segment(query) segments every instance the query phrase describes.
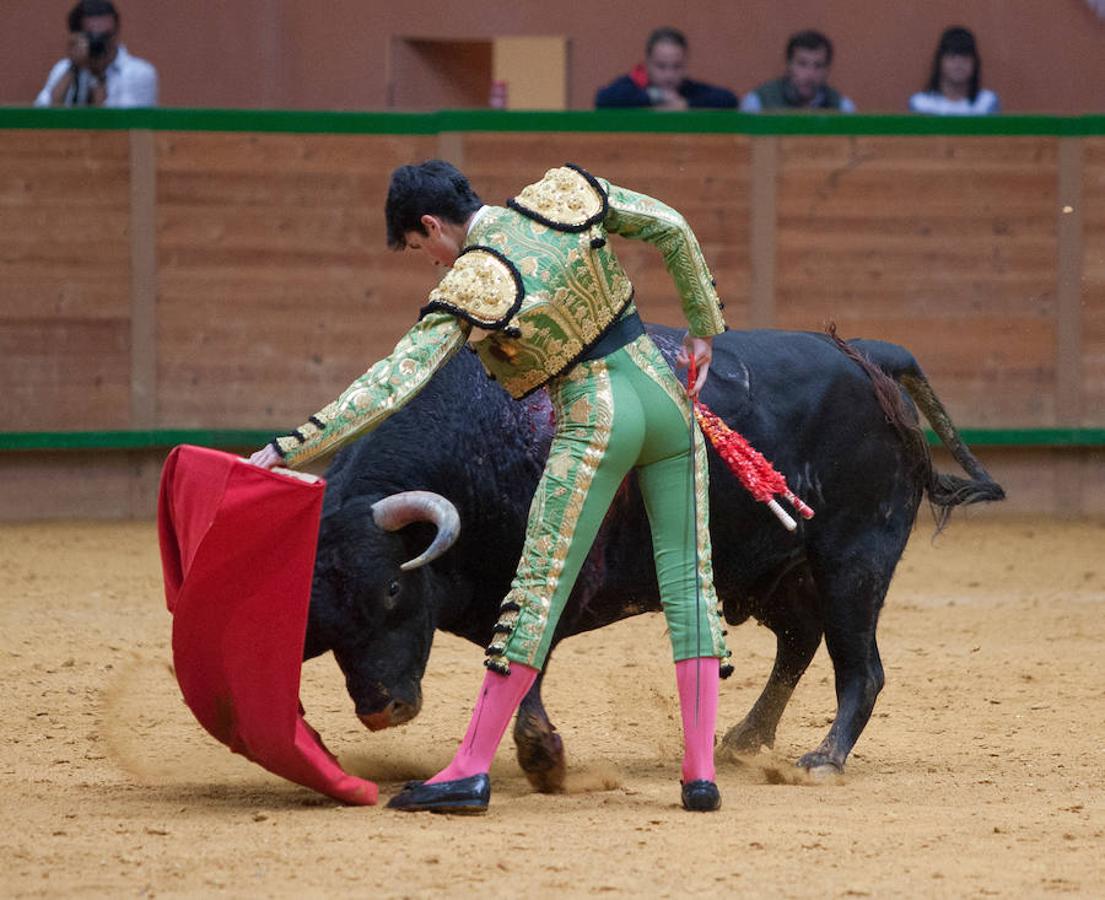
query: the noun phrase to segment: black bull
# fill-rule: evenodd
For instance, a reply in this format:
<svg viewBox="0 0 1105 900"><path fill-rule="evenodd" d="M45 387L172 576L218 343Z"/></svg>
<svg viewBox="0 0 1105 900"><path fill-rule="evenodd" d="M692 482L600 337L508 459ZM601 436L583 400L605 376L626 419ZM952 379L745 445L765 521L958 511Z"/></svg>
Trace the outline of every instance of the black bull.
<svg viewBox="0 0 1105 900"><path fill-rule="evenodd" d="M837 342L823 333L728 332L715 340L713 364L703 400L783 471L793 489L816 509L816 516L789 534L711 453L711 519L716 585L726 621L734 625L753 617L776 633L778 655L766 686L747 716L724 736L725 747L746 752L772 745L782 711L824 636L835 671L837 715L821 745L798 760L800 767L841 769L871 714L885 679L876 641L876 619L924 495L942 517L955 505L1002 498L1002 491L964 445L911 354L900 346L872 341ZM406 408L337 456L329 471L305 650L306 658L333 649L360 718L372 729L400 724L418 714L421 682L436 627L486 645L519 556L527 513L551 438L550 406L543 393L517 403L483 373L473 353L461 352ZM555 633L554 642L660 606L644 505L630 479L613 504ZM434 527L421 521L389 532L376 525L371 508L379 499L410 490L437 492L456 506L462 525L453 548L426 565L405 572L400 565L420 553L434 537ZM542 706L540 678L522 705L514 730L520 764L537 788L556 791L564 776L563 747ZM916 419L918 406L970 479L935 473ZM679 346L681 331L649 327L670 362ZM650 647L641 652L664 655L666 648Z"/></svg>

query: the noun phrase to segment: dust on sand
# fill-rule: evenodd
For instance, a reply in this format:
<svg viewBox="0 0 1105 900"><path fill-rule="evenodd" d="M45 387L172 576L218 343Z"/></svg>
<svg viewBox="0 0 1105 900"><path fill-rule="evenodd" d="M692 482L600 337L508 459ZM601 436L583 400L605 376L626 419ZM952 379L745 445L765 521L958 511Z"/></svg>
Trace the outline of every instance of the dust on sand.
<svg viewBox="0 0 1105 900"><path fill-rule="evenodd" d="M493 770L493 809L482 819L405 815L378 808L347 808L270 776L208 738L185 709L168 667L170 622L162 600L155 531L151 523L0 526L0 671L4 676L6 738L0 758L2 893L7 896L130 895L424 895L431 891L667 895L729 891L796 897L892 895L987 896L1100 895L1105 888L1105 807L1100 777L1105 760L1105 526L961 518L934 544L927 524L915 534L901 565L879 628L888 685L842 779L811 780L791 763L821 740L835 710L831 668L822 648L785 715L773 751L718 764L724 808L710 817L679 809L679 717L662 618L646 615L570 640L554 654L544 696L569 752L569 791L557 796L535 795L515 765L508 737ZM430 660L422 716L401 729L371 735L355 719L336 667L328 656L306 664L302 692L309 719L350 771L378 780L385 798L409 778L426 776L448 761L482 674L480 648L440 635ZM771 665L775 642L768 631L749 624L730 633L738 674L723 684L719 732L738 721L756 697Z"/></svg>

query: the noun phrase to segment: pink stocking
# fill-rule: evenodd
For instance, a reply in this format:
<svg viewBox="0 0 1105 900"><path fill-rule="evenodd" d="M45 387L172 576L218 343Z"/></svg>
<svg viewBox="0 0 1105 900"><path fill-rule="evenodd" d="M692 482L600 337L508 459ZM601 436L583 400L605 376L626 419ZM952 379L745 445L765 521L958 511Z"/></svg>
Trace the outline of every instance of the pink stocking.
<svg viewBox="0 0 1105 900"><path fill-rule="evenodd" d="M702 657L678 661L676 665L676 675L683 723L685 752L682 767L682 778L684 783L699 780L715 781L714 754L714 741L718 702L720 661L713 657Z"/></svg>
<svg viewBox="0 0 1105 900"><path fill-rule="evenodd" d="M513 715L538 675L538 670L512 661L509 675L505 676L489 670L486 674L467 731L450 764L426 783L434 783L464 778L488 772L498 746ZM715 696L716 692L716 675L715 671Z"/></svg>

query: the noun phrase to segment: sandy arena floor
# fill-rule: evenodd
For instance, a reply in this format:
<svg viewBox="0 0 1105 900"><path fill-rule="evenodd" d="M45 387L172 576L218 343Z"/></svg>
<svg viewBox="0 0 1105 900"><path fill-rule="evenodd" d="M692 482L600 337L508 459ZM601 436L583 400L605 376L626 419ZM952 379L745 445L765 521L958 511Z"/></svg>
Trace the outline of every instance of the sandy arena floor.
<svg viewBox="0 0 1105 900"><path fill-rule="evenodd" d="M348 809L268 775L211 740L190 717L168 669L170 619L164 607L153 524L52 524L0 527L0 672L7 687L0 773L2 896L424 896L436 891L493 896L730 894L792 897L1104 895L1105 884L1105 525L975 520L960 516L934 545L926 516L901 565L879 629L889 683L840 783L804 784L791 762L819 742L834 712L830 663L822 648L784 717L774 753L719 765L724 808L713 816L691 815L678 808L679 717L662 618L647 615L565 643L552 662L545 700L571 754L570 792L559 796L533 795L514 762L509 736L495 766L492 811L482 819L404 815L377 808ZM371 735L357 722L331 657L306 665L302 697L311 721L348 769L379 781L385 798L406 778L428 775L450 757L482 673L480 648L440 635L429 664L423 715L403 729ZM741 718L761 688L774 654L769 632L748 624L729 635L738 673L722 686L721 731Z"/></svg>

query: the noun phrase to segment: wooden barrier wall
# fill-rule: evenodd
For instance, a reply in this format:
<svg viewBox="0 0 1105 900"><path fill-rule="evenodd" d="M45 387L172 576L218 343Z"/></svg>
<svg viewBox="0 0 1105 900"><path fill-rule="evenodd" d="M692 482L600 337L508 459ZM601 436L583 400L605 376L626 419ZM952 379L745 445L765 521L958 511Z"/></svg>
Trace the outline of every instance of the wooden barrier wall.
<svg viewBox="0 0 1105 900"><path fill-rule="evenodd" d="M437 273L422 260L385 249L382 205L388 174L396 165L438 155L459 163L488 202L499 202L549 167L569 159L603 176L667 200L684 212L702 240L733 326L819 329L834 320L843 334L900 341L915 353L961 428L1105 427L1105 137L532 133L484 132L398 135L0 129L0 413L5 431L292 427L335 395L412 323ZM149 514L159 454L75 455L0 453L0 517ZM1011 489L1010 510L1105 513L1101 449L995 451L981 453ZM647 318L678 325L681 311L658 252L618 239Z"/></svg>

